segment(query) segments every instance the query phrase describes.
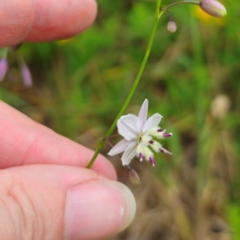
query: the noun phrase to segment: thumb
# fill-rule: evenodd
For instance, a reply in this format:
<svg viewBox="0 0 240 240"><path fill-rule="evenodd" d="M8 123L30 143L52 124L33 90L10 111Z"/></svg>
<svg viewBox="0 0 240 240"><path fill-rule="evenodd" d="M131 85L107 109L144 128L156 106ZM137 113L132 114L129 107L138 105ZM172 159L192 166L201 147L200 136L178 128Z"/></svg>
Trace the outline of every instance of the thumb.
<svg viewBox="0 0 240 240"><path fill-rule="evenodd" d="M128 188L122 184L117 182L108 180L103 176L91 170L80 168L66 166L48 165L28 165L19 167L11 168L0 171L0 239L11 240L57 240L61 239L72 240L88 240L101 239L112 235L122 230L128 226L134 217L136 207L134 197Z"/></svg>

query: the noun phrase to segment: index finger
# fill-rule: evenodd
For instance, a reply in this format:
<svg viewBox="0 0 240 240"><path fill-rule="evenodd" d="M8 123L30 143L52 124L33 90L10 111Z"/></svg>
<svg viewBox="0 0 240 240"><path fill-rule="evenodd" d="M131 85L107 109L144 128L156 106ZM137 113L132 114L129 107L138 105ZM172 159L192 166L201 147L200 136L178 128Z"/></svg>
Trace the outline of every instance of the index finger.
<svg viewBox="0 0 240 240"><path fill-rule="evenodd" d="M0 0L0 47L12 46L25 41L35 42L44 41L48 41L72 37L80 33L93 23L96 16L97 8L95 0L41 0Z"/></svg>
<svg viewBox="0 0 240 240"><path fill-rule="evenodd" d="M0 169L5 168L23 165L34 164L52 164L73 166L86 167L93 155L93 151L70 140L35 122L26 116L0 101ZM110 179L116 180L116 173L112 164L103 156L99 155L92 168L92 169L105 175Z"/></svg>

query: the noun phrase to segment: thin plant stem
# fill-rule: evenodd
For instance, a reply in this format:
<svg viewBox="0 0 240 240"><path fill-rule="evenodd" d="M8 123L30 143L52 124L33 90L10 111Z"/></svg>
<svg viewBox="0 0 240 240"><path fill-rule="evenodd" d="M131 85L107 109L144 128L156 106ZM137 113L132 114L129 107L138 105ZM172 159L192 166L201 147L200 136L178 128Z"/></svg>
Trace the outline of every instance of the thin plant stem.
<svg viewBox="0 0 240 240"><path fill-rule="evenodd" d="M157 0L156 4L156 8L154 21L149 40L145 54L138 72L131 89L123 105L114 121L105 136L105 138L109 137L112 133L116 126L118 119L122 116L128 105L137 87L143 73L152 47L157 28L158 22L164 11L162 11L160 7L161 5L161 0ZM98 140L97 148L92 158L87 166L87 168L91 168L95 160L102 149L104 145L104 142L102 138Z"/></svg>
<svg viewBox="0 0 240 240"><path fill-rule="evenodd" d="M117 137L121 135L118 134L114 134L110 136L106 136L102 137L102 140L105 141L107 139Z"/></svg>
<svg viewBox="0 0 240 240"><path fill-rule="evenodd" d="M176 2L168 5L162 8L162 9L160 10L165 11L170 8L177 5L184 4L192 4L199 5L200 1L179 1L181 2Z"/></svg>
<svg viewBox="0 0 240 240"><path fill-rule="evenodd" d="M165 9L164 10L165 12L169 14L170 18L170 21L173 21L174 20L173 15L171 12Z"/></svg>

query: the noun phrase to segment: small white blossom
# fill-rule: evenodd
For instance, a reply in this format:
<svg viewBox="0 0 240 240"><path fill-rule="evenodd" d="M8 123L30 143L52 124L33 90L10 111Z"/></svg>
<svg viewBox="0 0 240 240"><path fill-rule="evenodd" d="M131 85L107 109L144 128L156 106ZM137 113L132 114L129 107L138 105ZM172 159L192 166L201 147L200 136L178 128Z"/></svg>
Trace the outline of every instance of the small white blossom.
<svg viewBox="0 0 240 240"><path fill-rule="evenodd" d="M117 123L118 133L125 138L122 140L113 147L108 154L112 156L119 154L123 152L121 159L123 165L129 165L132 159L136 156L142 161L144 159L151 162L152 165L155 166L154 154L153 151L158 152L173 154L163 148L161 144L154 139L162 139L173 135L170 133L166 133L164 129L163 129L158 126L162 118L160 114L156 113L147 120L148 104L147 98L143 103L139 112L138 116L131 114L125 115L120 118Z"/></svg>

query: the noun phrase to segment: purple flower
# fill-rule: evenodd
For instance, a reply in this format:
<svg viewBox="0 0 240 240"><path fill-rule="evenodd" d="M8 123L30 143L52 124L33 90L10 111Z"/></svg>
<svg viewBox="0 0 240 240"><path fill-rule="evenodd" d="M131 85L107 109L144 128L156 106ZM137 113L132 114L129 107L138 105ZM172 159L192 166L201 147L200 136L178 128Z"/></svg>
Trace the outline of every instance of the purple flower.
<svg viewBox="0 0 240 240"><path fill-rule="evenodd" d="M123 152L121 159L123 165L129 165L132 159L136 156L142 161L144 159L151 162L152 165L155 166L154 154L153 151L158 152L162 152L170 154L173 154L163 148L161 144L154 140L156 139L160 139L172 136L171 132L166 134L164 129L162 129L158 126L162 118L160 114L156 113L147 120L148 104L147 98L143 103L139 112L138 116L131 114L125 115L120 118L117 123L118 131L124 138L112 148L108 154L111 156L116 155Z"/></svg>
<svg viewBox="0 0 240 240"><path fill-rule="evenodd" d="M0 61L0 80L1 82L4 78L8 70L8 63L5 57L3 57Z"/></svg>

